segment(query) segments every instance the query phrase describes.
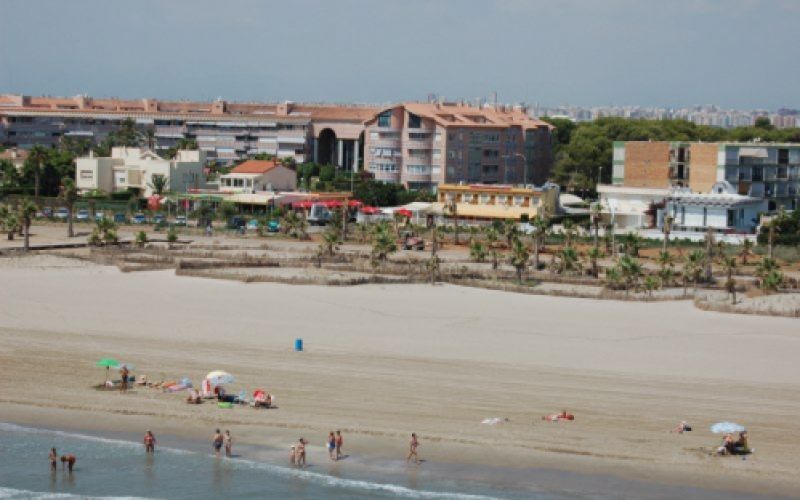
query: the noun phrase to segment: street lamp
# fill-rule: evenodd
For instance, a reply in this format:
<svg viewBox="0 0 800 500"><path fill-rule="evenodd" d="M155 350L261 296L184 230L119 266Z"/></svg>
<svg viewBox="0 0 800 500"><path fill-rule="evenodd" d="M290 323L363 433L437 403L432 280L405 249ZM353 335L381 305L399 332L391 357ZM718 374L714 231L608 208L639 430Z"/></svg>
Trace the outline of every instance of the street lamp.
<svg viewBox="0 0 800 500"><path fill-rule="evenodd" d="M504 155L504 158L515 157L519 157L523 159L524 174L523 177L523 185L527 185L528 170L527 157L522 153L513 153Z"/></svg>

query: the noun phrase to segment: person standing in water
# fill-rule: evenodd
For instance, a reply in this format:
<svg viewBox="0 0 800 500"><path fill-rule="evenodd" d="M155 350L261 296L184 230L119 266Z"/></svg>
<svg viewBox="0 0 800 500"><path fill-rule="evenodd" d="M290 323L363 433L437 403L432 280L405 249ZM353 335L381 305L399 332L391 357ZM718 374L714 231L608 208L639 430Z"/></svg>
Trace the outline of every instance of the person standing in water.
<svg viewBox="0 0 800 500"><path fill-rule="evenodd" d="M337 460L341 458L343 456L342 452L343 438L340 430L336 430L336 457Z"/></svg>
<svg viewBox="0 0 800 500"><path fill-rule="evenodd" d="M156 442L156 439L150 430L147 430L144 436L143 441L145 448L146 453L154 453L155 446Z"/></svg>
<svg viewBox="0 0 800 500"><path fill-rule="evenodd" d="M337 460L336 451L336 439L335 435L332 430L329 434L327 444L327 448L329 452L329 456L331 460L335 461Z"/></svg>
<svg viewBox="0 0 800 500"><path fill-rule="evenodd" d="M301 437L298 442L295 449L296 451L296 465L305 467L306 463L306 441Z"/></svg>
<svg viewBox="0 0 800 500"><path fill-rule="evenodd" d="M214 448L215 454L218 458L220 455L220 451L222 447L224 439L218 428L216 431L212 441L213 448Z"/></svg>
<svg viewBox="0 0 800 500"><path fill-rule="evenodd" d="M56 448L52 448L49 454L49 457L51 468L53 471L57 470L57 466L58 456Z"/></svg>
<svg viewBox="0 0 800 500"><path fill-rule="evenodd" d="M60 460L62 464L62 471L65 465L67 466L70 473L73 471L74 466L76 462L76 455L68 454L61 456Z"/></svg>
<svg viewBox="0 0 800 500"><path fill-rule="evenodd" d="M419 460L418 456L417 451L419 443L416 433L412 433L409 445L409 453L407 457L407 462L408 464L413 456L415 464L419 464Z"/></svg>
<svg viewBox="0 0 800 500"><path fill-rule="evenodd" d="M230 458L232 455L232 437L229 430L226 430L225 433L224 437L224 441L225 451L226 457Z"/></svg>

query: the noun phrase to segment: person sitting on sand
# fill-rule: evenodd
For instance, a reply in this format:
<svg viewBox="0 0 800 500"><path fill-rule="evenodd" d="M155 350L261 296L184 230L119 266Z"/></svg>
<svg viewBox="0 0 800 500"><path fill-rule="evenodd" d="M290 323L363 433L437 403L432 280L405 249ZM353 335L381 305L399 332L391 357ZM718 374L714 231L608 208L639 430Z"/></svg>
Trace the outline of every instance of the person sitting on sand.
<svg viewBox="0 0 800 500"><path fill-rule="evenodd" d="M74 466L76 462L76 458L73 454L69 454L61 456L60 460L62 464L62 471L66 465L70 474L73 470Z"/></svg>
<svg viewBox="0 0 800 500"><path fill-rule="evenodd" d="M747 431L743 431L739 433L739 438L733 444L733 453L742 455L749 454L751 450L748 445L748 440Z"/></svg>
<svg viewBox="0 0 800 500"><path fill-rule="evenodd" d="M735 444L733 438L731 434L725 434L722 444L716 451L718 455L728 455L733 453Z"/></svg>
<svg viewBox="0 0 800 500"><path fill-rule="evenodd" d="M58 456L56 448L52 448L49 454L49 458L51 466L51 470L55 471L56 469L57 471L57 466Z"/></svg>
<svg viewBox="0 0 800 500"><path fill-rule="evenodd" d="M135 382L136 384L137 385L146 386L148 385L147 376L148 375L144 374Z"/></svg>
<svg viewBox="0 0 800 500"><path fill-rule="evenodd" d="M190 404L198 404L202 403L202 399L199 393L196 389L190 389L189 394L186 401Z"/></svg>
<svg viewBox="0 0 800 500"><path fill-rule="evenodd" d="M686 432L692 431L692 427L689 425L687 421L681 421L675 428L670 431L671 433L675 433L682 434Z"/></svg>

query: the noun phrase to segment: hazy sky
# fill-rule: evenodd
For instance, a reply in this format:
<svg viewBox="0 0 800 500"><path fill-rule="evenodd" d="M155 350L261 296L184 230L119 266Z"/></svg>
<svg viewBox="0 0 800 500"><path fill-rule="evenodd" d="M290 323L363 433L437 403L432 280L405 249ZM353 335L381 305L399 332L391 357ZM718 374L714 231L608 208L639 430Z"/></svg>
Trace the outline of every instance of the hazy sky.
<svg viewBox="0 0 800 500"><path fill-rule="evenodd" d="M38 94L205 99L381 102L424 99L428 93L471 99L497 91L501 101L549 104L610 105L633 104L675 106L710 104L742 108L800 107L800 0L214 0L0 0L0 92Z"/></svg>

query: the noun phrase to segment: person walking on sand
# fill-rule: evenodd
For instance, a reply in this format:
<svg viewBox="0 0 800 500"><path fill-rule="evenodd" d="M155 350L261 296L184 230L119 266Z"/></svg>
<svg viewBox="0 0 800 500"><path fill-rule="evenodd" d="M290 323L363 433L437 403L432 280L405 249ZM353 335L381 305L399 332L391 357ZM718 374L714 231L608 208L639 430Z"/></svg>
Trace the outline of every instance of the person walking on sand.
<svg viewBox="0 0 800 500"><path fill-rule="evenodd" d="M417 451L419 443L416 433L412 433L409 445L409 453L407 457L407 462L408 464L413 456L416 464L420 464L419 459Z"/></svg>
<svg viewBox="0 0 800 500"><path fill-rule="evenodd" d="M336 449L336 439L335 435L332 430L329 434L327 444L327 448L329 452L329 456L331 460L335 461L337 460Z"/></svg>
<svg viewBox="0 0 800 500"><path fill-rule="evenodd" d="M304 467L306 466L306 446L307 442L301 437L298 442L296 446L296 465Z"/></svg>
<svg viewBox="0 0 800 500"><path fill-rule="evenodd" d="M343 439L343 438L340 430L336 430L336 439L335 443L336 445L336 458L337 460L343 457L342 451Z"/></svg>
<svg viewBox="0 0 800 500"><path fill-rule="evenodd" d="M53 471L57 470L57 466L58 456L56 448L52 448L49 454L50 466Z"/></svg>
<svg viewBox="0 0 800 500"><path fill-rule="evenodd" d="M147 430L144 436L143 441L145 448L146 453L154 453L156 441L156 439L151 431Z"/></svg>
<svg viewBox="0 0 800 500"><path fill-rule="evenodd" d="M219 457L220 455L220 451L222 447L224 439L219 429L216 429L215 434L213 438L212 443L216 456Z"/></svg>
<svg viewBox="0 0 800 500"><path fill-rule="evenodd" d="M224 439L225 453L228 458L232 457L232 437L229 430L225 431Z"/></svg>
<svg viewBox="0 0 800 500"><path fill-rule="evenodd" d="M120 392L126 392L128 387L128 383L129 371L127 367L124 364L120 370L121 378Z"/></svg>

